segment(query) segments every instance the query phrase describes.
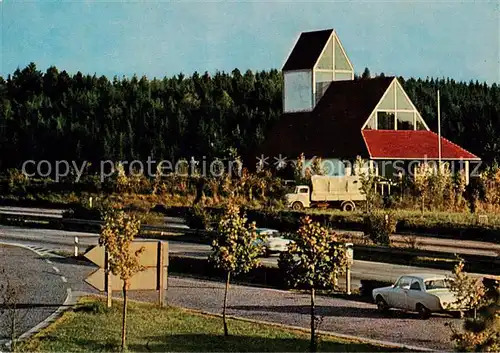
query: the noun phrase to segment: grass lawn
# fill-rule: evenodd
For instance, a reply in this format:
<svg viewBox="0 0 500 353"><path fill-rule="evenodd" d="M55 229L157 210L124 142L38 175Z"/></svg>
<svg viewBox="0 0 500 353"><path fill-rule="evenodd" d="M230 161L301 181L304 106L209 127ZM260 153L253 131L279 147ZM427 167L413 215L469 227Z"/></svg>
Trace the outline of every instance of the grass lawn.
<svg viewBox="0 0 500 353"><path fill-rule="evenodd" d="M228 325L231 336L223 337L222 318L194 313L178 308L171 307L163 309L152 305L132 302L129 306L128 317L128 347L130 351L144 352L153 351L208 351L231 352L245 351L252 352L275 351L308 351L309 337L307 333L280 328L269 325L258 324L237 320L229 320ZM101 298L87 297L82 299L76 308L67 312L55 323L19 347L21 351L60 352L118 351L120 345L121 319L121 301L114 302L113 308L108 310ZM391 348L350 341L324 335L320 340L320 351L329 351L371 352L378 351L397 351Z"/></svg>

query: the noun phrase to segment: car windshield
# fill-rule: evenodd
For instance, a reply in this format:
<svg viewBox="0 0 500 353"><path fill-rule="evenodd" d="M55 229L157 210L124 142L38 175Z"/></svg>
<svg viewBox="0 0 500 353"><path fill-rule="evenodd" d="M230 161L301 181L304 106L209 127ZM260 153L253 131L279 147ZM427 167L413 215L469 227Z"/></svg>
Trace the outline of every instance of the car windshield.
<svg viewBox="0 0 500 353"><path fill-rule="evenodd" d="M280 233L278 231L272 230L257 230L257 233L259 237L268 237L266 238L273 237L280 237Z"/></svg>
<svg viewBox="0 0 500 353"><path fill-rule="evenodd" d="M436 289L449 289L450 287L450 281L447 279L437 279L435 280L426 280L424 283L427 290Z"/></svg>

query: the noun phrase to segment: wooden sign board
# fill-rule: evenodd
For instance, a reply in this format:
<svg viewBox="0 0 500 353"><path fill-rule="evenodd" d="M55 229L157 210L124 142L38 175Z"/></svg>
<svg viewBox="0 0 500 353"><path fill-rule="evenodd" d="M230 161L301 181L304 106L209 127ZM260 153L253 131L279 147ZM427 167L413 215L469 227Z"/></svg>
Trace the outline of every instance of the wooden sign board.
<svg viewBox="0 0 500 353"><path fill-rule="evenodd" d="M136 241L131 244L130 250L133 254L141 249L143 250L138 256L139 264L144 267L144 270L137 273L130 280L130 285L129 290L156 290L165 289L165 283L167 283L168 251L168 243L159 241ZM99 270L92 273L85 281L92 286L100 291L122 290L123 282L119 277L111 275L106 276L106 254L105 247L97 246L89 250L84 256L95 264L99 266ZM110 288L106 288L107 278L109 278Z"/></svg>
<svg viewBox="0 0 500 353"><path fill-rule="evenodd" d="M138 273L131 278L129 290L160 290L161 286L158 276L157 269L150 267ZM90 285L100 291L106 291L106 273L104 269L100 268L88 276L85 281ZM117 291L121 291L123 288L123 282L119 276L110 275L109 279L111 286L110 290ZM167 271L162 271L164 276L163 283L167 283Z"/></svg>
<svg viewBox="0 0 500 353"><path fill-rule="evenodd" d="M139 262L141 266L146 267L158 267L158 261L159 241L136 241L131 244L130 249L131 252L134 253L142 248L143 248L142 253L138 255ZM105 268L105 248L102 246L95 246L83 255L86 257L86 258L101 268ZM163 241L163 265L168 267L168 243Z"/></svg>

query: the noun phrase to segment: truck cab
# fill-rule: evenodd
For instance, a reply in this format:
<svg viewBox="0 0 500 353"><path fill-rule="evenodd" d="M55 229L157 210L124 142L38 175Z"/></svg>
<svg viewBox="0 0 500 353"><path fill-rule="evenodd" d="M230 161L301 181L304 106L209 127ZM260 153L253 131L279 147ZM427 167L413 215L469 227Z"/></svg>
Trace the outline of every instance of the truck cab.
<svg viewBox="0 0 500 353"><path fill-rule="evenodd" d="M295 210L299 210L304 208L308 208L311 206L310 197L310 187L306 185L299 185L295 187L295 188L293 193L289 193L285 195L286 201L288 206Z"/></svg>

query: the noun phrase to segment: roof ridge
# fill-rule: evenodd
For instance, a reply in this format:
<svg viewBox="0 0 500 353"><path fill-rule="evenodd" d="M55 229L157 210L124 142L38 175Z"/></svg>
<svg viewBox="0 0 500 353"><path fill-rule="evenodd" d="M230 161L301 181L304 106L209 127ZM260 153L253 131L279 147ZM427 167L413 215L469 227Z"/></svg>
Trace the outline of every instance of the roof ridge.
<svg viewBox="0 0 500 353"><path fill-rule="evenodd" d="M307 31L301 32L299 33L304 34L311 33L324 32L329 31L331 32L336 30L333 28L326 28L324 29L320 29Z"/></svg>

